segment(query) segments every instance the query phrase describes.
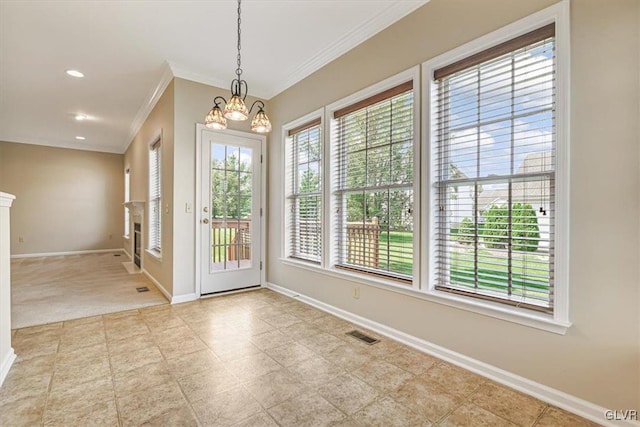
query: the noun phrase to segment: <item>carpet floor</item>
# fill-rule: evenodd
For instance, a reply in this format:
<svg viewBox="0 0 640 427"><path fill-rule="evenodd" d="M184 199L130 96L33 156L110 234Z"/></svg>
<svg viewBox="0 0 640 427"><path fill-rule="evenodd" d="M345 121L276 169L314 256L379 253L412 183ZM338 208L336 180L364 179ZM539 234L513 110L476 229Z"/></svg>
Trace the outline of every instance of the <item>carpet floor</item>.
<svg viewBox="0 0 640 427"><path fill-rule="evenodd" d="M101 253L95 254L15 259L11 260L12 296L12 329L19 328L99 315L168 303L166 299L144 274L129 274L122 261L130 261L124 253ZM145 286L149 288L148 292L138 293L136 288Z"/></svg>

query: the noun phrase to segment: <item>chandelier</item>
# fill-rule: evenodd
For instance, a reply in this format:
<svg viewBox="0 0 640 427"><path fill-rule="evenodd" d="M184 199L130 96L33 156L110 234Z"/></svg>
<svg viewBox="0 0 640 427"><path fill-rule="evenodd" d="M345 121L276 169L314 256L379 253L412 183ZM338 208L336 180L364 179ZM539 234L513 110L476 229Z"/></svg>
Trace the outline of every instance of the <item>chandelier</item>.
<svg viewBox="0 0 640 427"><path fill-rule="evenodd" d="M271 131L271 123L264 110L264 102L260 100L256 100L248 110L245 101L248 90L248 86L246 81L242 79L241 58L241 0L238 0L237 15L237 61L236 78L232 80L230 89L231 93L231 97L228 102L223 96L216 96L213 101L214 105L205 118L205 126L214 129L227 129L227 119L235 121L242 121L247 120L253 109L257 106L258 110L251 123L251 130L260 133L267 133ZM220 103L224 103L224 110L221 110Z"/></svg>

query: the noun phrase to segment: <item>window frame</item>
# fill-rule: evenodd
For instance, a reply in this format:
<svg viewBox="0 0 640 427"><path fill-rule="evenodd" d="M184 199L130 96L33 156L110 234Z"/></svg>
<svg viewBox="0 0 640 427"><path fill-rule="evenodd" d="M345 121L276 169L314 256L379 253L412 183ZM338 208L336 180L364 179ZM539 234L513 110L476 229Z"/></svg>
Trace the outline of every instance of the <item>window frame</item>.
<svg viewBox="0 0 640 427"><path fill-rule="evenodd" d="M126 167L124 174L124 202L126 203L130 201L130 174L131 172L130 167ZM130 239L130 226L131 218L130 211L128 207L124 206L124 232L123 237L126 239Z"/></svg>
<svg viewBox="0 0 640 427"><path fill-rule="evenodd" d="M305 265L311 265L317 267L324 267L324 264L327 244L325 239L326 219L326 209L325 205L326 189L326 165L325 156L326 152L325 145L325 131L324 108L320 108L282 126L282 153L281 158L283 163L284 175L282 190L283 198L282 209L282 237L283 241L281 259L294 263L299 263ZM290 199L291 192L290 185L292 170L289 170L289 164L291 144L291 137L288 135L289 131L317 120L320 120L320 141L321 197L321 254L319 262L298 257L291 256L291 238L288 226L291 220Z"/></svg>
<svg viewBox="0 0 640 427"><path fill-rule="evenodd" d="M420 251L421 233L421 193L420 189L421 163L420 137L421 131L420 108L421 104L420 77L420 66L418 65L390 77L331 104L325 108L325 119L327 129L325 141L328 161L326 169L330 174L325 173L325 177L331 176L329 171L334 171L340 161L337 146L338 142L335 136L339 120L334 118L334 113L339 110L352 105L409 81L413 82L413 158L414 162L413 179L413 196L414 200L413 217L413 241L414 267L410 282L380 274L374 274L354 269L348 269L338 266L339 248L336 237L340 223L336 215L330 214L325 219L326 228L325 239L327 252L324 266L334 274L350 280L357 279L366 283L387 285L396 288L410 290L418 290L421 274L420 262L417 262ZM337 208L336 182L324 182L327 193L325 199L326 207L324 212L335 213Z"/></svg>
<svg viewBox="0 0 640 427"><path fill-rule="evenodd" d="M153 138L151 143L149 143L148 156L148 163L149 167L148 172L148 199L147 208L148 212L146 229L148 234L147 239L147 247L146 252L158 259L161 259L162 253L162 203L163 199L162 170L163 151L162 134L161 131L157 136ZM151 190L153 177L151 167L151 154L156 148L157 146L158 166L157 168L158 172L157 180L159 189L159 194L157 198L158 202L158 221L160 222L160 226L157 246L152 245L151 235L152 237L151 227L152 223L151 219L153 214L151 207L152 203L152 192Z"/></svg>
<svg viewBox="0 0 640 427"><path fill-rule="evenodd" d="M423 63L422 68L422 79L425 89L423 93L423 144L426 148L423 153L422 196L428 207L423 213L422 219L426 240L421 256L423 292L432 300L451 306L563 334L571 324L569 318L569 120L569 5L566 0L504 27ZM435 246L436 206L436 192L433 187L438 169L432 166L431 152L437 124L435 120L438 85L433 76L435 70L454 63L482 51L551 23L555 23L556 63L556 145L555 198L556 211L555 224L555 271L553 315L511 306L497 302L482 300L474 297L453 294L435 289L436 283L435 271L437 250Z"/></svg>

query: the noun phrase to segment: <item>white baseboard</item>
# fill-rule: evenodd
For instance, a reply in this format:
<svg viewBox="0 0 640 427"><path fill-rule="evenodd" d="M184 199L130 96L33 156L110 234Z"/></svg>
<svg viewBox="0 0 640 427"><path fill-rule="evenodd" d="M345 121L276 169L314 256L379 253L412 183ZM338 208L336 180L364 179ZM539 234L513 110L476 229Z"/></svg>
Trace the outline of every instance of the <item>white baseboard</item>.
<svg viewBox="0 0 640 427"><path fill-rule="evenodd" d="M125 254L126 254L129 259L132 259L132 257L130 253L125 249L127 248L124 248L122 249Z"/></svg>
<svg viewBox="0 0 640 427"><path fill-rule="evenodd" d="M145 275L160 291L167 299L171 304L176 304L196 300L200 297L195 293L175 296L173 296L162 286L158 280L151 275L148 271L143 268L142 271Z"/></svg>
<svg viewBox="0 0 640 427"><path fill-rule="evenodd" d="M8 353L5 356L0 367L0 385L1 387L8 374L11 367L16 359L16 355L13 348L10 348Z"/></svg>
<svg viewBox="0 0 640 427"><path fill-rule="evenodd" d="M267 283L267 287L277 292L300 301L353 323L405 344L409 346L480 375L558 407L600 424L612 426L640 426L639 422L625 421L606 421L604 415L607 409L564 392L557 390L472 358L387 326L290 290L281 286L271 283Z"/></svg>
<svg viewBox="0 0 640 427"><path fill-rule="evenodd" d="M90 254L98 253L125 252L123 248L117 248L115 249L108 249L88 250L76 251L54 252L39 253L25 254L19 254L11 255L11 259L44 257L61 256L71 255Z"/></svg>

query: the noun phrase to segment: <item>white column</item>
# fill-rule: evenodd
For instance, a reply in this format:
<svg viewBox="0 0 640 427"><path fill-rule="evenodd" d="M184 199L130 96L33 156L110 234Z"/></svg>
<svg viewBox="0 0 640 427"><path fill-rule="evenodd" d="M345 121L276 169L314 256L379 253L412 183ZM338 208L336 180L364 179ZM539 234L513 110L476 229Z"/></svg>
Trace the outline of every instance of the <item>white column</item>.
<svg viewBox="0 0 640 427"><path fill-rule="evenodd" d="M10 269L10 208L15 198L13 195L0 192L0 386L2 385L16 357L13 349L11 345L11 292Z"/></svg>

